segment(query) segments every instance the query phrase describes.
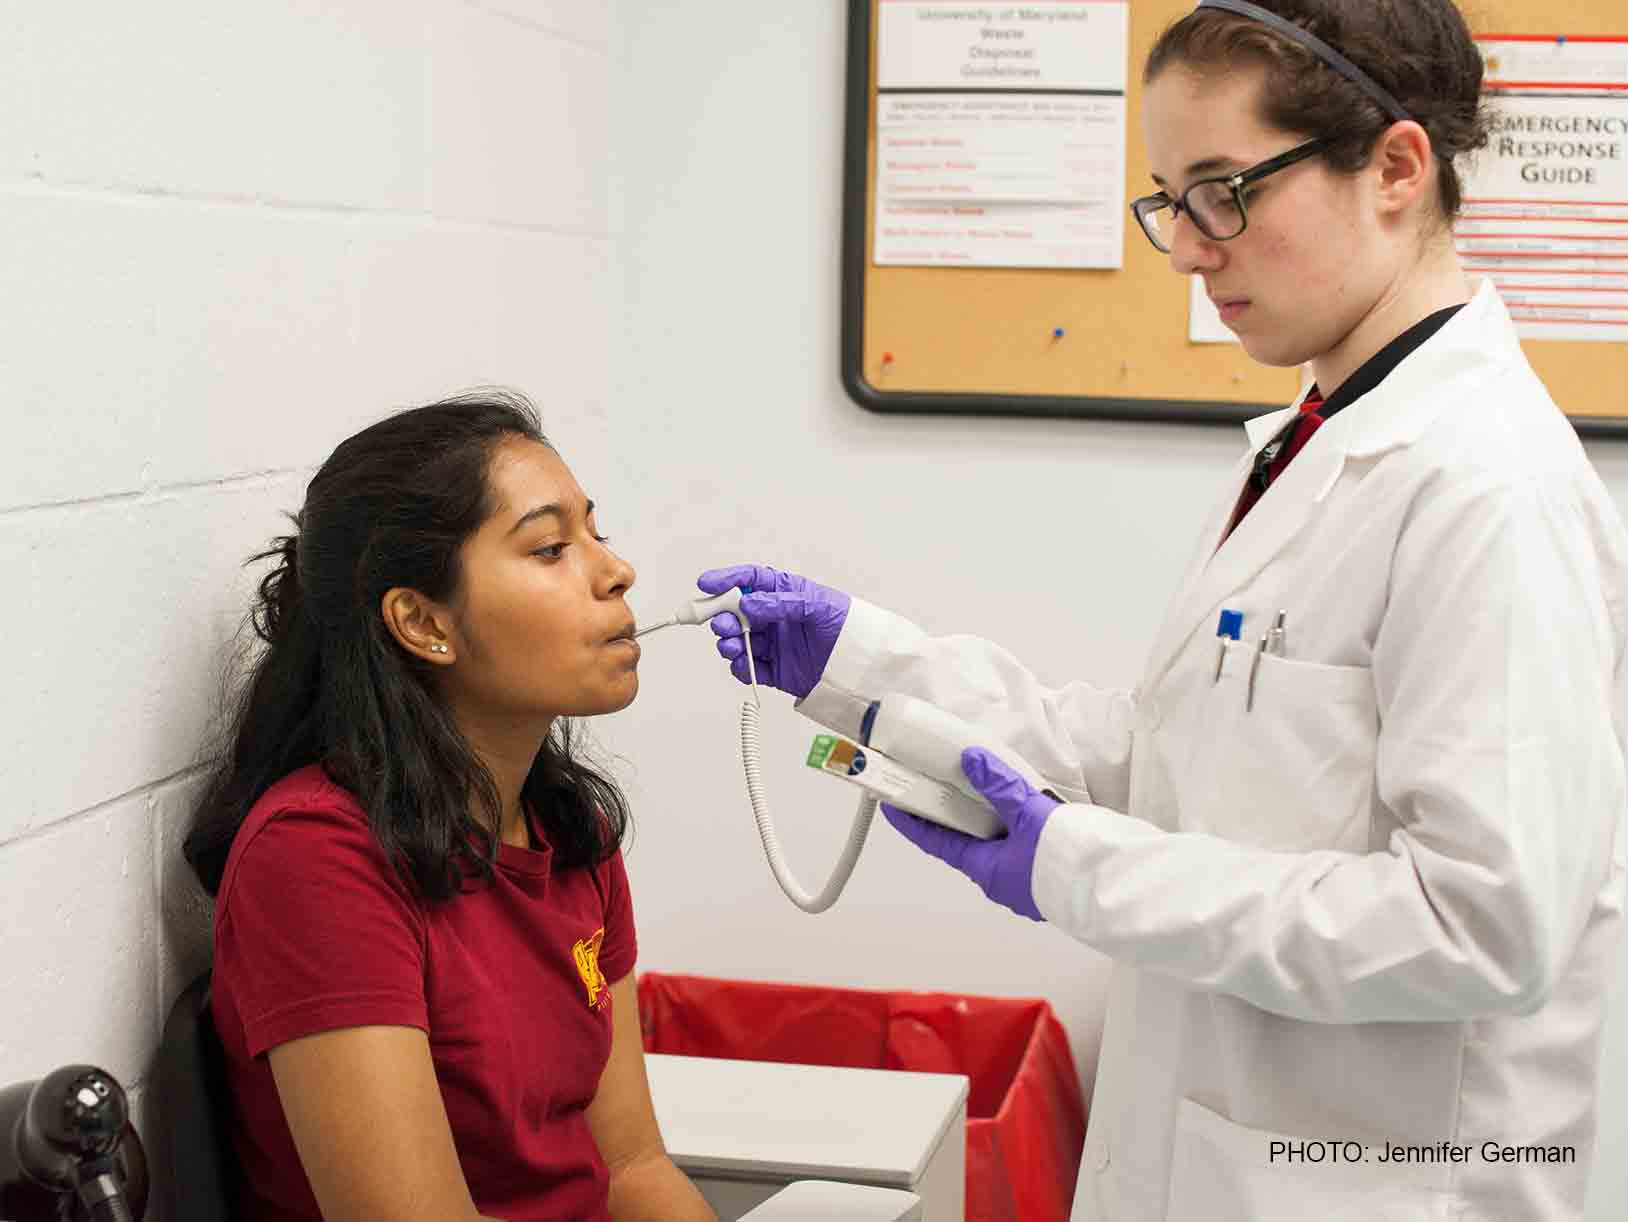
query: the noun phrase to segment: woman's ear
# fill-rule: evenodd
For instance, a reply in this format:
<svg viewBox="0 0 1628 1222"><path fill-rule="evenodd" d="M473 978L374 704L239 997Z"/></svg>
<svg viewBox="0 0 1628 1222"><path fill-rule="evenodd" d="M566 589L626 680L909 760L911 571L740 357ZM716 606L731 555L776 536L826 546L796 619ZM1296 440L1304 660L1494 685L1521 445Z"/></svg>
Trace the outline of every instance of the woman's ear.
<svg viewBox="0 0 1628 1222"><path fill-rule="evenodd" d="M1383 212L1398 214L1411 210L1423 196L1433 200L1437 184L1437 163L1428 134L1420 124L1410 119L1394 123L1378 138L1369 164L1378 174L1378 199Z"/></svg>
<svg viewBox="0 0 1628 1222"><path fill-rule="evenodd" d="M397 587L386 592L381 601L381 614L388 629L403 649L422 660L435 664L450 665L456 658L450 625L443 609L416 590Z"/></svg>

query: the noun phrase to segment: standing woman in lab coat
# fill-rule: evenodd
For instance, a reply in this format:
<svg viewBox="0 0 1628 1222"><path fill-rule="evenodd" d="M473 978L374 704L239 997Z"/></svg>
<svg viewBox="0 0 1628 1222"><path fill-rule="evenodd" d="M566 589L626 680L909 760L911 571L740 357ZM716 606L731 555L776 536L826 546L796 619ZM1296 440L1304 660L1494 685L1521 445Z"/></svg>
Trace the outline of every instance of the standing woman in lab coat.
<svg viewBox="0 0 1628 1222"><path fill-rule="evenodd" d="M764 565L710 571L698 583L708 593L743 585L758 673L831 728L858 738L871 700L901 691L947 707L1032 763L1052 784L1039 793L983 749L968 750L962 766L1008 824L1007 836L983 843L890 811L897 829L1017 913L1050 923L1117 961L1074 1213L1077 1222L1581 1218L1593 1150L1602 1012L1623 903L1628 536L1571 428L1529 366L1496 290L1467 281L1449 231L1461 197L1455 157L1484 143L1480 56L1452 0L1207 0L1163 35L1146 66L1145 130L1155 188L1134 210L1177 273L1198 275L1251 356L1274 367L1310 363L1317 383L1301 403L1250 423L1248 453L1223 483L1135 690L1045 686L1000 646L970 637L936 637L869 602ZM729 615L715 621L721 654L745 677L740 631ZM1216 636L1241 614L1241 640Z"/></svg>

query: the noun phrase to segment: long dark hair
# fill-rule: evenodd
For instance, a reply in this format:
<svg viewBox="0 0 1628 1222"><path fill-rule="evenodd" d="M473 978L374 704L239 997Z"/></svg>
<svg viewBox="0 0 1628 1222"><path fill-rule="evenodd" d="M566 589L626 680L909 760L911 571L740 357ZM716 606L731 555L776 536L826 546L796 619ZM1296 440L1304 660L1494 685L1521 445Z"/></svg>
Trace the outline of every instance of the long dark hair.
<svg viewBox="0 0 1628 1222"><path fill-rule="evenodd" d="M1261 6L1331 44L1389 92L1428 133L1439 167L1439 203L1443 217L1450 221L1462 208L1462 185L1455 160L1486 145L1490 126L1482 95L1484 60L1454 0L1255 0ZM1281 130L1334 140L1321 156L1336 170L1353 173L1366 163L1379 136L1391 126L1391 119L1360 89L1300 45L1263 24L1225 10L1205 9L1191 12L1168 28L1153 47L1143 73L1148 84L1174 62L1202 70L1225 70L1251 60L1266 66L1262 117Z"/></svg>
<svg viewBox="0 0 1628 1222"><path fill-rule="evenodd" d="M225 705L220 739L184 845L184 855L209 894L217 893L234 836L257 800L281 777L314 763L358 799L388 860L431 901L448 898L474 881L492 881L502 812L496 783L435 694L427 666L399 647L380 614L382 596L393 587L412 588L437 601L449 601L460 585L460 546L492 513L487 472L494 448L513 436L548 445L534 407L513 392L482 390L393 415L342 441L312 479L291 533L249 561L274 560L249 619L259 644ZM560 717L534 760L522 791L547 835L557 869L602 862L618 848L629 824L626 802L615 783L576 757L573 724Z"/></svg>

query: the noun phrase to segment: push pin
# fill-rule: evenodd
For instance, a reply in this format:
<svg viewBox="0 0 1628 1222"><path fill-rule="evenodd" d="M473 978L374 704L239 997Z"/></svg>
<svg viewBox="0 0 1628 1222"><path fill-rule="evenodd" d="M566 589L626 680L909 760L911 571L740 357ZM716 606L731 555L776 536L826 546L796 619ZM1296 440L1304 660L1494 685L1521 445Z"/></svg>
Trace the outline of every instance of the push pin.
<svg viewBox="0 0 1628 1222"><path fill-rule="evenodd" d="M891 352L884 352L882 356L882 368L885 373L895 362L895 355Z"/></svg>

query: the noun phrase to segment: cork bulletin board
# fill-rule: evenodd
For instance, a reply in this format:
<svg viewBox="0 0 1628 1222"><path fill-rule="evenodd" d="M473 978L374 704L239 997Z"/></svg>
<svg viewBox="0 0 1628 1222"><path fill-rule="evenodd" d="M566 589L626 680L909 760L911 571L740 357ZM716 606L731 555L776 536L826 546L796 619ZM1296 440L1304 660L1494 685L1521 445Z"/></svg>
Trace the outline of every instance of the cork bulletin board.
<svg viewBox="0 0 1628 1222"><path fill-rule="evenodd" d="M849 0L841 376L850 396L863 407L880 412L1108 418L1233 424L1289 403L1299 387L1299 370L1260 367L1236 344L1198 344L1189 340L1189 284L1139 233L1128 211L1129 199L1153 190L1140 130L1140 67L1161 30L1192 8L1191 0L1130 0L1124 262L1116 270L878 266L873 257L877 155L877 43L882 0ZM1584 435L1628 437L1628 325L1622 342L1524 341L1527 354L1556 399ZM1628 36L1628 10L1596 0L1459 0L1477 35ZM1623 286L1628 290L1628 237L1621 241Z"/></svg>

